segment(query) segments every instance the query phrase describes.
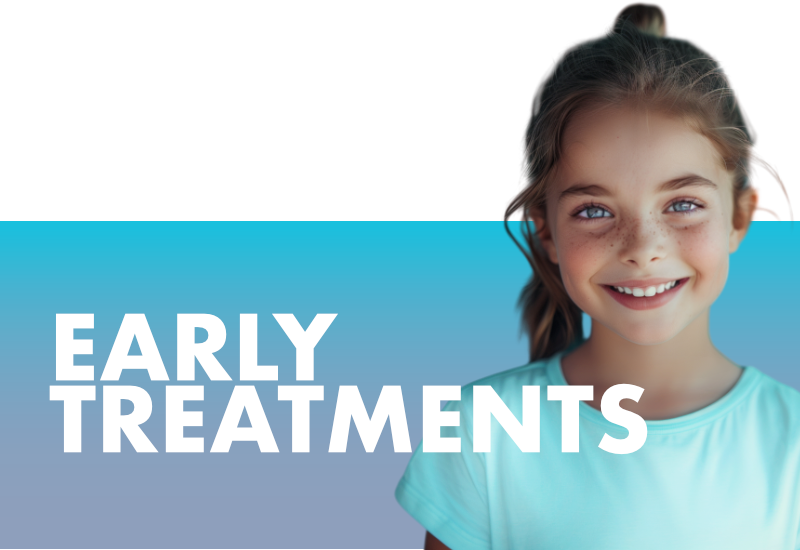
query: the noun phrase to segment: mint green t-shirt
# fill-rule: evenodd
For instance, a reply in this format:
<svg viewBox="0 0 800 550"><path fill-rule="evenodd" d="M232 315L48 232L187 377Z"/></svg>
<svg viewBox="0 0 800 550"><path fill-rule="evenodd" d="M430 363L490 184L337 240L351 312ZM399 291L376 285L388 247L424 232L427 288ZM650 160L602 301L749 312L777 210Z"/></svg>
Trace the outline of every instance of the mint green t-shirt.
<svg viewBox="0 0 800 550"><path fill-rule="evenodd" d="M627 429L606 420L602 413L582 401L579 406L579 453L561 452L561 401L547 401L546 385L566 385L559 355L494 375L462 387L461 400L448 402L444 410L460 411L459 427L442 426L440 436L461 438L461 453L423 452L421 443L414 453L395 493L398 501L409 514L452 550L505 549L548 550L711 550L800 550L800 393L751 367L745 367L735 386L721 399L698 411L672 419L647 421L647 438L640 450L624 455L609 453L597 447L605 433L620 440L628 436ZM522 385L540 385L540 452L523 453L496 420L492 420L490 453L472 452L472 387L490 384L519 421L522 417Z"/></svg>

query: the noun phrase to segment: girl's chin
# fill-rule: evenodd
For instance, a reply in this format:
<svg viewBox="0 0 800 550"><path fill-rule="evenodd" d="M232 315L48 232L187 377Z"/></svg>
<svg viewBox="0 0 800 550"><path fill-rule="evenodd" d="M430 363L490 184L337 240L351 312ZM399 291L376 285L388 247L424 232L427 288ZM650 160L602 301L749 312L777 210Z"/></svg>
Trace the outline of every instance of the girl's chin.
<svg viewBox="0 0 800 550"><path fill-rule="evenodd" d="M647 323L638 323L635 325L627 325L623 326L616 324L602 323L607 327L611 329L616 335L629 342L637 345L646 346L656 345L665 343L671 340L681 332L680 327L671 326L667 327L662 325L654 326Z"/></svg>
<svg viewBox="0 0 800 550"><path fill-rule="evenodd" d="M661 338L646 338L628 337L622 334L619 335L631 343L642 346L651 346L663 344L669 341L676 335L672 334Z"/></svg>

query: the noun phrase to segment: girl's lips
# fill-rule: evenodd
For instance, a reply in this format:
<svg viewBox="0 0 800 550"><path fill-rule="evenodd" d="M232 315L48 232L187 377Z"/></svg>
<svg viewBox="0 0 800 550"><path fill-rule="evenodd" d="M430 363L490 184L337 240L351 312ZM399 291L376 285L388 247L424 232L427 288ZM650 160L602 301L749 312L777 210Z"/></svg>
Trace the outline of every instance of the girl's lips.
<svg viewBox="0 0 800 550"><path fill-rule="evenodd" d="M650 297L636 297L632 295L619 292L608 285L601 285L613 298L626 307L636 310L646 310L660 307L670 301L685 285L689 278L678 279L678 283L670 289Z"/></svg>

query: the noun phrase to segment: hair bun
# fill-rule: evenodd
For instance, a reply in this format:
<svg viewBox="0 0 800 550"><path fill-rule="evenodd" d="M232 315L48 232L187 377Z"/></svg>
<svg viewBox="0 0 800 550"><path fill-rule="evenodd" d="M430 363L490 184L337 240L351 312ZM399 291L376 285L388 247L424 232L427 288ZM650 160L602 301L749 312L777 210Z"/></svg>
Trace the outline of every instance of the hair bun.
<svg viewBox="0 0 800 550"><path fill-rule="evenodd" d="M623 26L627 24L632 24L641 32L660 37L664 37L666 33L666 20L663 12L657 5L641 4L632 4L623 9L617 17L613 29L614 32L620 32Z"/></svg>

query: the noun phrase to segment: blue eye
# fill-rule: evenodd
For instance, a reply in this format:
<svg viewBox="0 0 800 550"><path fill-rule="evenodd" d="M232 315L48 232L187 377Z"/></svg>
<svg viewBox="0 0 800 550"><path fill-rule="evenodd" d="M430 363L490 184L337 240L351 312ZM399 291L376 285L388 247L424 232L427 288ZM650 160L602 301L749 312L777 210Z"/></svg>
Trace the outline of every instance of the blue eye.
<svg viewBox="0 0 800 550"><path fill-rule="evenodd" d="M695 202L682 200L678 200L669 205L674 206L677 204L690 205L694 205L696 208L677 208L672 212L678 212L682 214L686 212L693 212L699 208L701 208L701 206Z"/></svg>
<svg viewBox="0 0 800 550"><path fill-rule="evenodd" d="M599 218L606 218L610 216L603 216L601 212L606 212L610 214L605 208L596 204L587 204L583 206L579 211L575 213L575 217L584 220L595 220ZM582 212L588 213L584 216L579 216Z"/></svg>
<svg viewBox="0 0 800 550"><path fill-rule="evenodd" d="M583 206L571 216L583 222L605 218L612 218L611 214L606 208L594 203L590 203ZM699 210L704 207L691 200L685 199L679 199L672 202L668 207L674 210L666 210L672 214L690 214ZM604 212L610 215L607 216L603 215ZM586 212L585 216L579 215Z"/></svg>

